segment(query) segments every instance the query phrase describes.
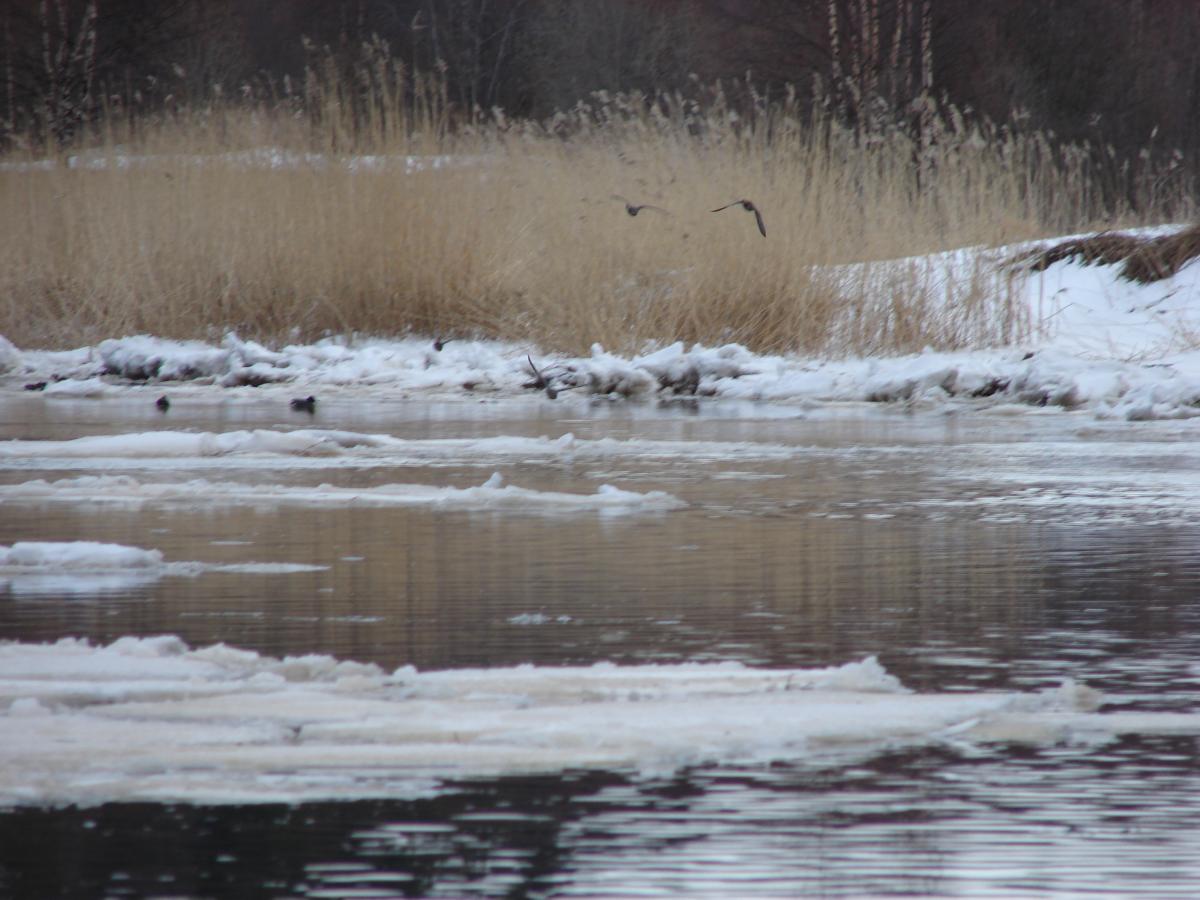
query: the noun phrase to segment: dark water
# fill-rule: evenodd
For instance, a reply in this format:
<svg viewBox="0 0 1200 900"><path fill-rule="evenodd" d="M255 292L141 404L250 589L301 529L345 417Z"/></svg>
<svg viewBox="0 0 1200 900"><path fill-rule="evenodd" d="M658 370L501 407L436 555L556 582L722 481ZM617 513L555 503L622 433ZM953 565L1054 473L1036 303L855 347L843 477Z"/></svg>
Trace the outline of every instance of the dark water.
<svg viewBox="0 0 1200 900"><path fill-rule="evenodd" d="M174 406L170 418L134 401L50 402L17 398L4 404L0 438L49 439L151 430L325 427L417 438L505 435L780 444L798 448L787 458L679 453L529 461L482 458L425 464L318 467L221 459L219 472L170 461L0 461L0 484L121 470L142 477L365 486L387 482L477 486L495 469L519 487L592 493L604 481L632 491L665 490L689 502L685 511L627 516L281 506L0 504L0 540L97 540L161 549L168 560L306 562L329 567L319 572L263 575L210 574L72 591L0 588L0 639L35 641L175 633L194 646L221 641L275 655L320 652L395 668L737 659L758 666L828 666L873 655L914 690L1040 689L1069 675L1107 693L1110 708L1195 711L1200 705L1200 464L1191 424L1105 424L1067 414L1025 416L625 404L452 405L325 403L311 420L261 404ZM665 896L1092 895L1194 896L1200 887L1200 750L1194 737L1133 737L1093 746L950 746L883 750L848 765L790 761L764 768L704 767L653 780L615 771L451 783L434 799L250 807L111 805L85 809L0 811L0 896Z"/></svg>
<svg viewBox="0 0 1200 900"><path fill-rule="evenodd" d="M918 895L1015 896L1196 896L1196 821L1200 813L1195 742L1177 739L1123 740L1102 749L1057 748L988 753L977 758L943 749L885 752L858 767L831 771L782 766L767 771L691 770L665 780L633 781L616 773L574 773L552 778L515 778L455 784L444 797L414 802L359 802L229 808L124 804L82 810L18 811L0 819L6 889L14 896L296 896L300 897L623 896L781 897ZM1155 791L1174 792L1173 808L1145 797Z"/></svg>

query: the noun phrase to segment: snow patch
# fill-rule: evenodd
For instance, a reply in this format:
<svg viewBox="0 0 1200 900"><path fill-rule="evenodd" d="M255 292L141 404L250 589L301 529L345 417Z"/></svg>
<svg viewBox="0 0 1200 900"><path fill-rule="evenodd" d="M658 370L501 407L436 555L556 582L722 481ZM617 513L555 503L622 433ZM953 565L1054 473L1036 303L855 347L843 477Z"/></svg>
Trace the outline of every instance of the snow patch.
<svg viewBox="0 0 1200 900"><path fill-rule="evenodd" d="M0 375L18 369L22 362L21 352L3 335L0 335Z"/></svg>

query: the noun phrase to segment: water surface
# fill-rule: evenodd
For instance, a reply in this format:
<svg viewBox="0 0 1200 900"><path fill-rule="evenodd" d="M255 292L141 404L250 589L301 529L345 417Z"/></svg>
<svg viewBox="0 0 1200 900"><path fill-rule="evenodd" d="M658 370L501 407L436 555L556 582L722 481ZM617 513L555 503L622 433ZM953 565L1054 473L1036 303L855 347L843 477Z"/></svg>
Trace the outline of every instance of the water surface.
<svg viewBox="0 0 1200 900"><path fill-rule="evenodd" d="M47 440L157 430L336 429L417 439L521 435L626 441L626 451L531 458L464 453L432 458L0 459L0 486L115 471L157 481L208 478L283 485L480 484L495 471L522 488L592 494L604 482L632 491L664 490L688 503L676 512L622 514L258 504L0 503L0 542L102 540L160 550L168 560L290 562L324 566L310 572L61 582L11 579L0 590L0 640L176 634L195 647L219 641L277 656L310 653L417 668L734 660L760 667L832 666L873 655L915 691L1036 690L1071 676L1106 693L1110 710L1200 710L1200 464L1191 423L1101 423L1085 416L707 404L323 402L312 417L265 402L175 404L165 417L145 397L61 402L21 396L0 401L0 439ZM1190 896L1200 879L1200 750L1194 737L1129 736L1097 745L957 745L879 749L855 760L786 759L767 766L694 767L657 777L601 770L449 783L433 798L251 807L116 804L80 809L17 809L0 814L0 887L17 896L121 895L362 896L684 896L1133 894Z"/></svg>

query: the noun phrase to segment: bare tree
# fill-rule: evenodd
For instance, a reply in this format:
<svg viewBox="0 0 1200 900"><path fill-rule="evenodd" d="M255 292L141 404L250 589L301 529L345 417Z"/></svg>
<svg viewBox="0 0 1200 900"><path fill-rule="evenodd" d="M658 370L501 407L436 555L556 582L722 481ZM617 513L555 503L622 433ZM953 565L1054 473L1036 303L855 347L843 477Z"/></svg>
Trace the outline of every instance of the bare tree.
<svg viewBox="0 0 1200 900"><path fill-rule="evenodd" d="M568 107L596 91L642 91L649 94L678 87L694 69L701 44L694 17L680 3L652 5L634 0L609 0L603 4L589 0L542 0L525 33L522 67L530 85L536 111L543 113Z"/></svg>
<svg viewBox="0 0 1200 900"><path fill-rule="evenodd" d="M4 128L0 140L20 131L59 145L70 142L83 126L97 115L104 94L118 90L134 93L150 88L176 65L181 43L213 27L218 9L227 8L227 0L8 0L4 10L0 66L4 79L0 123Z"/></svg>
<svg viewBox="0 0 1200 900"><path fill-rule="evenodd" d="M93 91L95 85L97 36L97 8L94 0L87 3L78 19L69 19L66 0L41 0L39 10L41 30L41 54L45 87L42 99L44 125L60 143L65 143L90 115L94 100Z"/></svg>
<svg viewBox="0 0 1200 900"><path fill-rule="evenodd" d="M421 10L435 64L442 64L459 102L467 108L496 106L501 100L504 78L514 59L514 38L531 0L426 0Z"/></svg>
<svg viewBox="0 0 1200 900"><path fill-rule="evenodd" d="M796 85L812 84L821 102L828 103L841 121L869 130L909 119L917 108L916 101L933 93L933 0L710 0L709 10L741 31L754 52L738 61L766 81L785 81Z"/></svg>

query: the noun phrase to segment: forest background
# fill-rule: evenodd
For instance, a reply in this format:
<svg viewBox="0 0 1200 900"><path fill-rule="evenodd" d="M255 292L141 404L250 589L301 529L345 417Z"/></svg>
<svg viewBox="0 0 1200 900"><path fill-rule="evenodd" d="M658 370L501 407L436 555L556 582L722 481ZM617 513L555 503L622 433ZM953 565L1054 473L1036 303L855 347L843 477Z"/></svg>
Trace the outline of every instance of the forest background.
<svg viewBox="0 0 1200 900"><path fill-rule="evenodd" d="M351 63L369 41L380 41L411 70L444 73L451 99L463 109L501 107L511 117L546 117L600 90L658 92L685 89L691 82L750 78L763 90L794 86L803 97L819 96L851 117L910 107L923 88L939 101L999 123L1012 121L1067 141L1106 145L1125 157L1147 150L1192 156L1200 142L1200 7L1191 0L1011 0L978 4L975 0L5 0L0 13L0 132L10 138L39 125L66 134L73 118L89 117L114 100L152 104L200 102L217 91L282 90L284 78L299 79L316 52L331 51Z"/></svg>

